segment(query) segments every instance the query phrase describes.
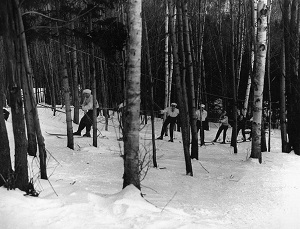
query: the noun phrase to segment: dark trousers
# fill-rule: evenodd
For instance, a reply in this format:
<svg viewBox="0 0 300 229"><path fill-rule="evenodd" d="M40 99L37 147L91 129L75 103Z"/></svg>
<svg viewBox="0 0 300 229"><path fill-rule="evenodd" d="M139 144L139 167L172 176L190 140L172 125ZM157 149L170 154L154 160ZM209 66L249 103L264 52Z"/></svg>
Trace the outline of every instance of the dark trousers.
<svg viewBox="0 0 300 229"><path fill-rule="evenodd" d="M86 129L86 133L89 133L91 129L91 127L93 124L93 110L89 110L82 118L80 121L79 126L77 132L81 133L81 132L85 127ZM97 115L98 117L100 111L98 108L97 111Z"/></svg>
<svg viewBox="0 0 300 229"><path fill-rule="evenodd" d="M237 137L238 135L240 130L242 130L242 135L245 140L246 140L245 131L245 125L238 125L237 128Z"/></svg>
<svg viewBox="0 0 300 229"><path fill-rule="evenodd" d="M204 121L201 122L200 120L197 120L197 132L198 132L200 128L200 143L202 146L205 142L204 137L205 139L204 130Z"/></svg>
<svg viewBox="0 0 300 229"><path fill-rule="evenodd" d="M225 143L226 138L226 134L228 127L227 125L221 125L218 130L215 138L215 141L218 139L222 131L223 131L223 142Z"/></svg>
<svg viewBox="0 0 300 229"><path fill-rule="evenodd" d="M159 137L163 137L164 134L168 125L170 124L170 129L169 127L170 135L170 140L173 140L173 134L174 128L177 118L178 117L172 117L168 116L163 124L161 132L161 136Z"/></svg>

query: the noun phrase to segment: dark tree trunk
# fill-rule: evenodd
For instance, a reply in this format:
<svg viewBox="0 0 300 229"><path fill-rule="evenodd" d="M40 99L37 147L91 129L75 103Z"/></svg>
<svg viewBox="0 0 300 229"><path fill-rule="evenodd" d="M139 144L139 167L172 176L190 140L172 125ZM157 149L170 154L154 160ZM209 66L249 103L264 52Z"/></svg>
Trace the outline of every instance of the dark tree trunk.
<svg viewBox="0 0 300 229"><path fill-rule="evenodd" d="M12 116L13 130L15 145L15 187L21 189L19 190L25 191L27 187L28 183L27 151L27 143L25 126L23 109L23 105L21 91L21 75L20 68L17 72L17 63L21 63L20 48L20 41L17 36L20 31L18 30L19 26L17 4L15 4L15 1L3 1L6 3L1 6L5 7L3 11L4 15L3 17L6 58L7 71L9 80L10 100L11 110Z"/></svg>
<svg viewBox="0 0 300 229"><path fill-rule="evenodd" d="M151 119L152 137L152 147L153 151L152 153L153 167L157 168L156 152L155 135L155 125L154 108L153 89L153 81L151 64L150 57L150 51L149 47L148 34L146 20L145 14L143 14L143 21L144 35L146 50L146 56L148 72L150 80L150 90L151 108Z"/></svg>
<svg viewBox="0 0 300 229"><path fill-rule="evenodd" d="M170 36L173 50L174 64L174 72L175 76L176 86L178 97L178 101L180 113L181 126L183 143L184 152L186 167L186 174L192 176L193 176L192 164L191 161L189 149L189 128L188 113L186 107L187 101L186 96L183 96L180 67L178 46L175 34L174 28L171 26L170 32ZM174 14L173 9L172 2L173 1L169 0L168 5L169 3L170 15L170 24L173 24L173 20Z"/></svg>
<svg viewBox="0 0 300 229"><path fill-rule="evenodd" d="M12 170L11 162L10 153L9 141L5 122L4 117L2 110L3 109L1 108L5 106L4 102L5 100L4 95L6 94L4 90L5 86L4 74L0 74L0 125L0 140L1 144L0 145L0 186L2 186L8 178L8 177ZM5 15L3 11L6 8L2 7L0 9L0 13L1 15Z"/></svg>

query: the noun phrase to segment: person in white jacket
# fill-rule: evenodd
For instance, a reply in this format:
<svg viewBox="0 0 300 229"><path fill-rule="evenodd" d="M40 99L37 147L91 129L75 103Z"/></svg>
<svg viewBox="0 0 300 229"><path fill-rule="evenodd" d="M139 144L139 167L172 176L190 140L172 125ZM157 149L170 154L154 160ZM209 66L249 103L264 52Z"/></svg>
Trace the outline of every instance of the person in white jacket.
<svg viewBox="0 0 300 229"><path fill-rule="evenodd" d="M167 115L167 117L163 124L160 137L156 138L162 140L167 127L170 123L170 138L169 142L173 142L173 135L174 127L177 119L178 113L179 115L179 110L176 108L177 104L175 103L171 103L171 107L167 107L166 109L162 110L161 109L161 113L166 113Z"/></svg>
<svg viewBox="0 0 300 229"><path fill-rule="evenodd" d="M82 136L87 137L91 137L90 131L93 123L93 96L90 89L86 89L82 91L84 99L81 107L85 114L84 115L80 121L79 126L77 131L72 134L81 136L81 132L85 127L86 129L86 133ZM97 117L99 114L99 108L98 101L96 106L97 110Z"/></svg>
<svg viewBox="0 0 300 229"><path fill-rule="evenodd" d="M197 122L197 132L198 132L200 128L200 140L201 138L200 143L201 141L200 145L202 146L205 145L205 141L204 139L205 137L204 132L205 128L204 127L207 116L207 112L204 108L206 107L204 106L206 105L202 104L200 105L200 109L196 110Z"/></svg>

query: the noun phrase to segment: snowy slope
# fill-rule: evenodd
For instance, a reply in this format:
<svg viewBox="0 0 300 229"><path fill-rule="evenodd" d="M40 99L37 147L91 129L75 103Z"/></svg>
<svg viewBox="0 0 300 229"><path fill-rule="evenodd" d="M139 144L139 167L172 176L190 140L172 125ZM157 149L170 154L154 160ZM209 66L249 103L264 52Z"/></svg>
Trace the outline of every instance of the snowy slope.
<svg viewBox="0 0 300 229"><path fill-rule="evenodd" d="M123 160L121 156L123 143L117 140L120 136L117 117L111 115L108 131L104 131L103 117L99 117L98 128L100 132L97 149L92 146L92 138L75 138L75 151L66 148L66 138L49 135L45 132L60 133L66 133L65 117L62 112L53 117L50 109L39 108L40 121L48 152L48 170L49 182L38 179L38 162L36 158L28 157L29 171L30 175L34 180L35 188L40 194L38 198L24 195L20 190L10 191L0 187L0 229L6 229L29 228L33 229L80 228L128 229L135 228L159 229L222 228L300 228L300 158L292 153L288 154L281 153L280 136L280 130L271 130L271 152L263 153L263 163L259 164L256 159L249 159L251 142L242 143L238 144L238 154L233 154L233 150L229 144L218 144L199 147L199 161L192 160L194 176L185 176L185 165L180 132L175 132L174 143L168 142L168 136L163 140L156 140L158 168L150 167L141 183L143 198L135 187L130 186L122 191ZM142 154L146 154L147 162L151 157L151 129L150 120L140 133L140 141ZM218 124L211 124L210 131L206 131L206 141L211 141L216 133ZM11 120L8 120L7 125L11 142L11 148L13 157L13 140ZM158 136L162 124L161 120L157 119L155 128ZM78 126L74 124L74 132ZM230 139L231 128L228 133Z"/></svg>

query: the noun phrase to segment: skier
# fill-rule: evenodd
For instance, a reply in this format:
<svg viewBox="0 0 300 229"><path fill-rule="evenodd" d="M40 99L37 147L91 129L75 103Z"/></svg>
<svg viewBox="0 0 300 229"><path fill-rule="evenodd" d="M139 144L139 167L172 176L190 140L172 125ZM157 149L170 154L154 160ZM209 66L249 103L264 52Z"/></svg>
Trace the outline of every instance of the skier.
<svg viewBox="0 0 300 229"><path fill-rule="evenodd" d="M162 110L161 109L161 113L166 113L167 115L167 117L163 124L160 137L156 138L161 140L163 139L163 135L165 132L168 125L170 124L170 138L169 142L173 142L173 135L174 127L177 119L178 113L179 115L179 110L176 108L177 104L175 103L171 103L171 107L167 107L166 109Z"/></svg>
<svg viewBox="0 0 300 229"><path fill-rule="evenodd" d="M221 122L221 125L218 130L215 138L213 141L214 142L216 142L220 135L223 130L223 140L221 144L225 144L226 143L225 139L226 141L226 133L229 126L228 117L226 114L226 111L224 110L220 117L219 121Z"/></svg>
<svg viewBox="0 0 300 229"><path fill-rule="evenodd" d="M86 133L82 136L87 137L91 137L90 131L93 123L93 96L90 89L84 89L82 93L84 98L83 103L81 107L85 114L84 115L80 121L79 126L77 131L72 134L81 136L81 132L85 127L86 129ZM98 101L96 106L97 110L97 117L99 114L99 108Z"/></svg>
<svg viewBox="0 0 300 229"><path fill-rule="evenodd" d="M204 137L204 130L208 128L206 127L205 129L205 123L207 116L207 112L204 108L206 107L204 106L206 105L202 104L200 105L200 109L196 110L197 122L197 132L198 132L200 128L200 135L201 141L200 145L203 146L205 144Z"/></svg>

